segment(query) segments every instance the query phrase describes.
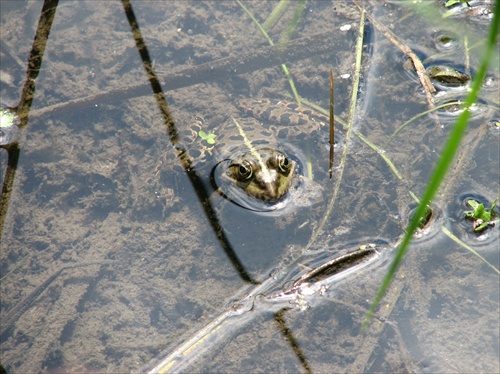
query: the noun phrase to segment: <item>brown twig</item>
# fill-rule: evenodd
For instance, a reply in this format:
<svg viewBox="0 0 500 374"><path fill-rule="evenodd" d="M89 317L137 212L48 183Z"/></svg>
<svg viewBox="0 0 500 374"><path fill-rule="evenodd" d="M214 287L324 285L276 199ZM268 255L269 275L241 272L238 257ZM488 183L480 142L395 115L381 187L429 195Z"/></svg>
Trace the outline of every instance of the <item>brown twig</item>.
<svg viewBox="0 0 500 374"><path fill-rule="evenodd" d="M330 145L329 174L330 179L332 179L333 172L334 156L334 134L335 130L334 125L334 86L333 71L334 70L330 69L330 117L329 121L330 127L330 136L329 141Z"/></svg>
<svg viewBox="0 0 500 374"><path fill-rule="evenodd" d="M366 12L355 0L352 0L354 4L358 7L360 11L364 11L366 16L373 25L378 30L393 44L402 52L411 59L420 82L425 92L428 104L431 109L435 109L433 94L437 92L430 79L424 66L421 61L408 45L407 45L395 35L392 31L370 14ZM439 126L439 122L437 117L434 118Z"/></svg>

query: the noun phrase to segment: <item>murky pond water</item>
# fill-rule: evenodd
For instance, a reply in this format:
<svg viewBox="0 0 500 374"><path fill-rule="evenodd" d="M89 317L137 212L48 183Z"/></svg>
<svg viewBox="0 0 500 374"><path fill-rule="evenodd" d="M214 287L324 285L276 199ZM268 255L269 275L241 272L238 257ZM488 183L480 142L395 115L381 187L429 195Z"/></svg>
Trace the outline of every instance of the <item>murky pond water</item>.
<svg viewBox="0 0 500 374"><path fill-rule="evenodd" d="M416 240L368 331L361 333L361 324L416 204L412 194L421 195L458 111L452 106L414 118L429 109L428 99L401 49L402 42L416 53L427 69L449 67L461 74L433 77L438 93L432 95L436 106L466 98L467 86L459 77L474 76L488 26L488 2L468 2L487 11L480 14L457 6L447 22L436 21L400 3L369 3L361 52L360 79L350 130L349 123L361 13L352 2L308 1L285 52L270 46L238 2L132 2L60 1L55 8L52 2L1 2L1 106L17 108L22 118L20 143L0 149L3 184L0 259L1 364L9 372L134 372L167 370L193 372L347 372L357 371L499 372L499 224L479 236L462 216L471 197L489 206L499 194L498 70L490 69L455 165L434 203L432 222ZM330 67L335 75L335 114L339 131L333 179L328 178L328 134L326 128L282 141L307 182L293 207L269 214L245 209L218 195L208 166L194 161L202 149L184 138L198 121L210 135L229 119L249 117L238 108L238 100L259 97L291 101L289 81L280 64L285 62L306 107L311 103L328 110ZM268 31L273 41L279 42L301 4L293 1ZM263 23L276 6L275 2L244 2L252 14ZM399 42L388 40L379 24L389 26Z"/></svg>

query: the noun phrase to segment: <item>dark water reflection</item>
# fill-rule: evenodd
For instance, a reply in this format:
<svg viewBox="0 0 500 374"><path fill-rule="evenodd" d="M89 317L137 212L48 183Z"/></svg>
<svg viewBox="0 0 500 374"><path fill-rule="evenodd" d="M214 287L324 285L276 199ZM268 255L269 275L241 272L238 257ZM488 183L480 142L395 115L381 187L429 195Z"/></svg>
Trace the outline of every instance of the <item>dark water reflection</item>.
<svg viewBox="0 0 500 374"><path fill-rule="evenodd" d="M252 304L244 296L259 286L251 284L268 281L276 291L302 270L310 255L332 258L367 243L384 241L387 254L402 234L414 203L409 191L420 196L452 123L430 115L419 117L403 129L381 153L391 160L402 179L395 175L387 163L357 136L357 131L380 149L402 124L428 108L418 83L405 69L399 51L368 24L369 45L363 53L362 80L345 169L334 207L321 233L312 241L338 179L328 181L325 136L316 138L311 153L315 181L323 186L325 203L271 217L259 216L212 196L212 211L198 202L200 185L211 195L209 175L195 165L188 176L177 158L167 131L169 124L154 95L121 3L59 1L46 47L28 120L22 131L18 164L3 227L1 246L1 362L8 372L141 371L160 352L167 354L234 305L253 306L252 312L236 315L210 339L202 340L184 370L195 372L230 372L457 371L498 372L499 280L498 225L489 231L488 240L479 240L461 220L462 196L476 195L491 203L498 195L498 137L486 124L498 116L498 86L498 70L491 70L482 98L483 109L473 117L456 166L435 203L439 213L430 234L417 239L367 334L359 332L365 314L382 278L387 260L313 295L303 303L297 301L263 302L259 292ZM189 130L194 115L203 115L210 130L231 116L241 116L233 101L239 97L283 96L289 85L278 63L249 64L248 52L260 53L267 43L235 2L178 2L132 2L133 12L160 83L174 71L195 69L176 78L177 90L164 83L161 88L177 131ZM291 52L284 57L302 97L328 108L328 72L332 66L335 73L336 117L347 121L359 12L351 3L309 2L294 38L309 37L332 30L326 47L311 47L308 58ZM17 107L42 3L2 2L1 22L2 42L2 105ZM444 28L439 31L397 2L371 11L424 59L439 54L441 63L465 59L462 41L443 46L443 35L457 36ZM241 54L239 64L231 62L213 74L195 66ZM273 9L274 3L251 2L246 5L263 21ZM277 42L293 12L290 8L269 34ZM484 36L487 25L466 19L476 38ZM467 91L441 93L447 100L463 99ZM454 235L480 254L484 261L454 241ZM477 64L479 50L470 55L471 72ZM50 113L43 109L60 103L69 103ZM99 99L77 103L72 100L95 96ZM339 29L351 24L349 32Z"/></svg>

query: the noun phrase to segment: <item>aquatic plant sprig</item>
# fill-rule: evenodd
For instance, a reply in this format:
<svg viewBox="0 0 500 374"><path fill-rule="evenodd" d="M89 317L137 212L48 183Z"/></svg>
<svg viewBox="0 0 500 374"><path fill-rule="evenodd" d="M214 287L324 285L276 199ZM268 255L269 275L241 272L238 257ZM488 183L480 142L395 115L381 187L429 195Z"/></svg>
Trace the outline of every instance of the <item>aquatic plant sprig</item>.
<svg viewBox="0 0 500 374"><path fill-rule="evenodd" d="M491 205L490 209L486 209L483 203L481 203L473 199L469 199L467 202L472 208L472 210L464 212L465 214L465 218L469 219L473 221L474 229L475 232L480 232L484 230L490 226L494 227L497 221L495 218L495 207L498 201L498 197Z"/></svg>
<svg viewBox="0 0 500 374"><path fill-rule="evenodd" d="M453 127L436 166L430 178L425 191L418 207L406 230L406 233L395 254L395 256L383 281L372 303L363 323L364 330L370 322L374 313L386 291L394 278L396 272L408 249L410 243L421 219L424 215L428 205L430 205L441 184L444 179L458 149L467 128L471 113L469 109L477 100L482 83L485 78L496 47L496 43L499 25L499 2L497 1L495 5L494 16L490 27L487 44L476 76L472 83L472 88L467 97L464 104L464 110L457 119Z"/></svg>

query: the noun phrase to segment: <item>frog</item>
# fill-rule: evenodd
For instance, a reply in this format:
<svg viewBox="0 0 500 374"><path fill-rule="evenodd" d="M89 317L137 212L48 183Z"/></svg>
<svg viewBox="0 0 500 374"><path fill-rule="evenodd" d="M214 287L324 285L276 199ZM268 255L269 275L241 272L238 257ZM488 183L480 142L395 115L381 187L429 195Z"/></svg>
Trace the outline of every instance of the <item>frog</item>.
<svg viewBox="0 0 500 374"><path fill-rule="evenodd" d="M431 79L448 86L455 87L466 85L471 79L469 75L462 72L456 69L446 66L432 66L426 69Z"/></svg>
<svg viewBox="0 0 500 374"><path fill-rule="evenodd" d="M281 145L269 130L263 127L259 121L252 117L246 118L231 118L216 130L219 146L215 151L216 164L212 174L218 193L230 201L250 210L261 211L277 210L284 206L288 203L291 189L296 189L301 182L297 163Z"/></svg>
<svg viewBox="0 0 500 374"><path fill-rule="evenodd" d="M317 201L320 194L317 187L304 176L299 145L313 138L323 129L327 128L328 121L327 117L288 101L264 98L241 98L235 104L242 113L242 117L230 117L224 122L207 133L208 126L202 116L195 116L195 120L189 129L180 134L180 143L189 155L192 165L203 175L209 174L218 194L230 201L246 209L261 212L279 211L288 206L292 200L301 205L308 205L310 201Z"/></svg>

